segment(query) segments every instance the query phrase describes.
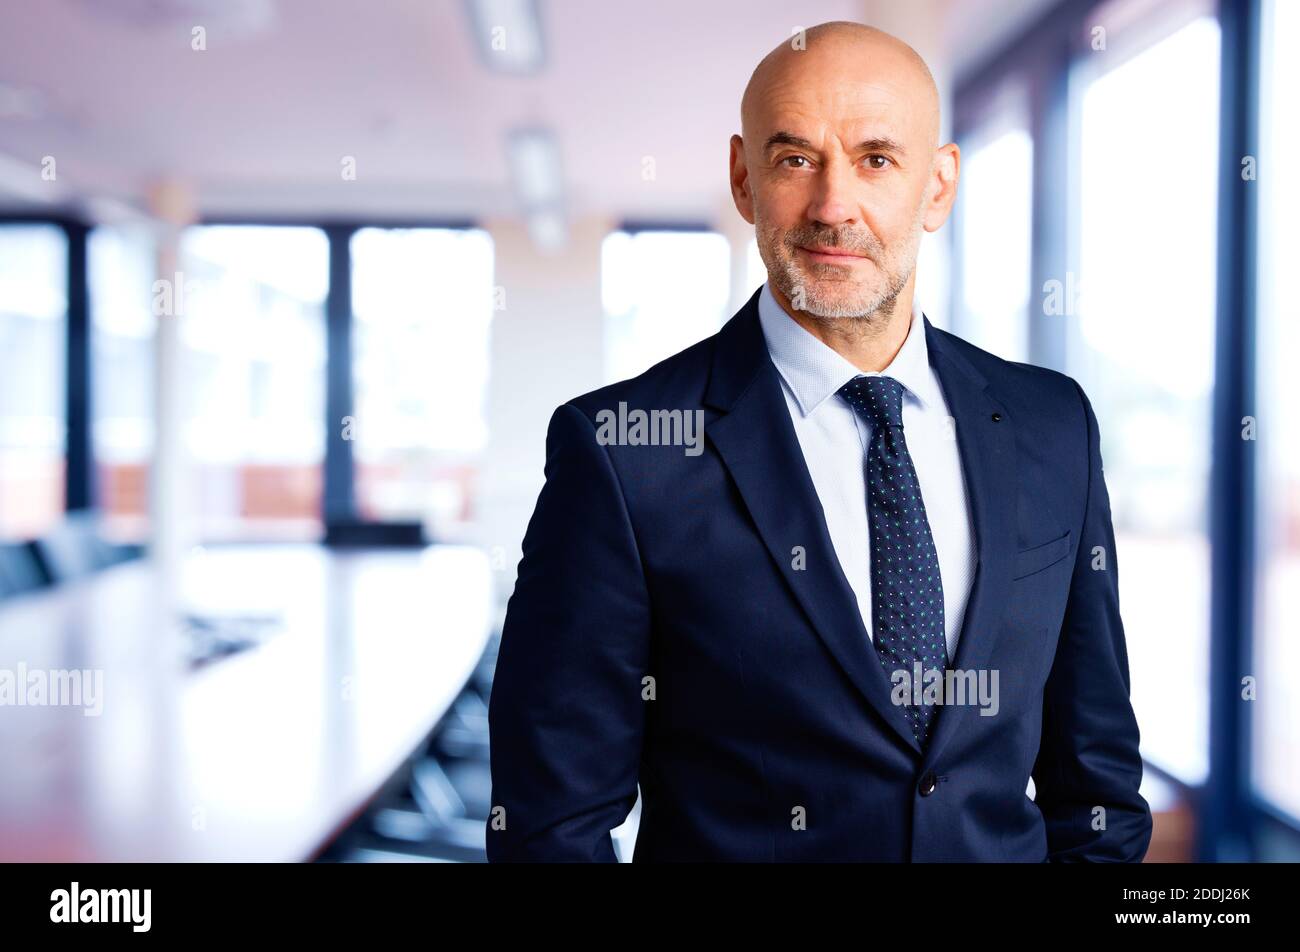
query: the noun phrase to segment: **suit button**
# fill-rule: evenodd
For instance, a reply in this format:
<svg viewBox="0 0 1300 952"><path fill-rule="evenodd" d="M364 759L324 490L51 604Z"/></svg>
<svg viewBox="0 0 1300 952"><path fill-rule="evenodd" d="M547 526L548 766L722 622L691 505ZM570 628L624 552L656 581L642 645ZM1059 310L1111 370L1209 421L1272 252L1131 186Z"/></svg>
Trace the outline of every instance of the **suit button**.
<svg viewBox="0 0 1300 952"><path fill-rule="evenodd" d="M923 796L929 796L936 790L936 778L935 774L932 770L927 772L920 778L919 793Z"/></svg>

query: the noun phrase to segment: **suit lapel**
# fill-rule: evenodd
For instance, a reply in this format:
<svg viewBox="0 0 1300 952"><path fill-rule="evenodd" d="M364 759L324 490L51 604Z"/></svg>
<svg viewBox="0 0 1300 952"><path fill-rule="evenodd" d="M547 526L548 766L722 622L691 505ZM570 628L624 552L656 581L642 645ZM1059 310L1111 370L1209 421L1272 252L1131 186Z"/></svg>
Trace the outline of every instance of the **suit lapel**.
<svg viewBox="0 0 1300 952"><path fill-rule="evenodd" d="M1017 526L1016 498L1018 494L1015 445L1015 420L990 391L987 379L964 357L946 334L936 329L925 319L928 353L955 424L954 428L966 485L976 549L976 569L952 668L977 672L986 668L1000 630L1002 616L1010 594ZM980 714L974 704L939 709L925 758L927 764L935 762L961 723Z"/></svg>
<svg viewBox="0 0 1300 952"><path fill-rule="evenodd" d="M859 692L906 745L921 753L901 707L892 703L890 683L863 624L854 595L832 546L824 515L790 419L778 372L770 359L757 314L758 291L718 334L705 403L722 413L705 430L734 481L771 557L817 634ZM976 540L976 571L953 667L965 670L982 670L991 654L1010 587L1016 532L1014 422L988 389L988 380L924 317L929 358L943 389L955 427ZM932 763L965 717L980 715L970 705L940 711L924 758Z"/></svg>

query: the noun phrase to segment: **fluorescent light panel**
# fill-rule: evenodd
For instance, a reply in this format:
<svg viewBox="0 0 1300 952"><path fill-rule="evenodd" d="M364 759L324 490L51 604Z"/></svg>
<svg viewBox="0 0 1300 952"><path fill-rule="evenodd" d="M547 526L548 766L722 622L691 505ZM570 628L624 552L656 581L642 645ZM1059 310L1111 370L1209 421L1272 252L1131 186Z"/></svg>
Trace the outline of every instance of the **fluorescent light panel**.
<svg viewBox="0 0 1300 952"><path fill-rule="evenodd" d="M544 63L544 51L539 9L536 0L468 0L474 39L486 64L491 68L506 73L530 73L538 71Z"/></svg>
<svg viewBox="0 0 1300 952"><path fill-rule="evenodd" d="M563 197L563 181L558 144L552 132L544 129L517 130L509 136L507 144L508 160L516 190L525 208L531 210L558 205Z"/></svg>

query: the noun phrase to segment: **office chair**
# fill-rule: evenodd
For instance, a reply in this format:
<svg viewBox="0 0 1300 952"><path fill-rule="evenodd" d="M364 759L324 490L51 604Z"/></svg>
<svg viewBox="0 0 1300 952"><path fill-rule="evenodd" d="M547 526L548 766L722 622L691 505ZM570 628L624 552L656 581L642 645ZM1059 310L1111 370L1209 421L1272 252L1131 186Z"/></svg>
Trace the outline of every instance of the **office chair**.
<svg viewBox="0 0 1300 952"><path fill-rule="evenodd" d="M9 597L37 589L48 585L50 581L31 542L0 543L0 598Z"/></svg>
<svg viewBox="0 0 1300 952"><path fill-rule="evenodd" d="M433 731L426 748L395 781L389 793L330 850L324 861L361 862L411 860L486 862L486 823L492 807L487 707L500 640L504 609L502 604L492 635L469 682Z"/></svg>
<svg viewBox="0 0 1300 952"><path fill-rule="evenodd" d="M142 547L109 543L98 534L96 514L90 511L75 511L67 514L63 521L51 531L35 541L35 549L47 578L54 583L69 581L87 576L98 570L140 556L143 551Z"/></svg>

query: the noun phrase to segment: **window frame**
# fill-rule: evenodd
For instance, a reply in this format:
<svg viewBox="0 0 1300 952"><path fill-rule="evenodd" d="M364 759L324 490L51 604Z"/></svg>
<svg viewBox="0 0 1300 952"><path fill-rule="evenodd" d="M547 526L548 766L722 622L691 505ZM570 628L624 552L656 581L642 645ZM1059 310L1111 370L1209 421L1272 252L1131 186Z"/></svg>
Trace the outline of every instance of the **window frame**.
<svg viewBox="0 0 1300 952"><path fill-rule="evenodd" d="M328 421L351 415L353 407L351 271L350 238L361 228L428 228L462 230L486 228L480 221L468 219L335 218L224 215L200 217L196 226L243 226L316 228L325 234L329 248L329 280L325 306L327 357L324 405L321 409L326 425L326 452L323 464L322 521L325 539L361 524L355 493L355 472L350 441L344 439L341 427L330 426ZM0 213L0 224L45 224L60 227L67 237L67 334L65 352L66 402L66 448L65 512L94 509L97 505L94 481L91 329L90 322L88 240L95 225L68 211ZM409 540L409 524L366 521L366 541L383 544L387 538Z"/></svg>
<svg viewBox="0 0 1300 952"><path fill-rule="evenodd" d="M1203 861L1255 858L1265 835L1300 850L1300 819L1263 800L1252 786L1250 706L1240 700L1242 672L1249 672L1254 637L1256 469L1250 443L1240 438L1240 419L1253 413L1257 391L1255 349L1257 325L1258 229L1257 189L1241 186L1239 157L1258 154L1262 0L1181 0L1159 8L1142 0L1120 0L1113 6L1090 0L1061 0L981 63L958 77L954 87L954 139L959 142L976 131L1008 84L1021 83L1028 92L1029 131L1033 142L1033 233L1031 272L1034 290L1070 269L1072 236L1071 183L1077 145L1072 126L1070 83L1080 57L1080 45L1100 13L1129 6L1138 43L1125 43L1122 54L1166 33L1179 22L1207 13L1217 18L1220 30L1220 90L1216 257L1215 341L1210 480L1209 769L1205 784L1194 788L1148 763L1146 767L1198 806L1198 858ZM1030 321L1030 362L1063 368L1068 342L1062 322ZM957 235L949 234L954 263L953 305L961 292Z"/></svg>
<svg viewBox="0 0 1300 952"><path fill-rule="evenodd" d="M244 216L220 216L202 217L196 224L206 226L310 227L324 232L328 245L328 288L325 301L326 358L325 405L321 408L325 425L326 439L321 500L321 519L326 543L359 537L358 529L364 527L362 535L366 544L407 544L413 536L410 522L363 520L357 503L355 463L351 441L344 438L342 427L330 423L355 414L353 355L352 263L351 242L355 233L365 228L392 229L431 228L453 230L483 229L487 226L471 218L339 218Z"/></svg>
<svg viewBox="0 0 1300 952"><path fill-rule="evenodd" d="M72 212L52 211L47 213L35 212L0 212L0 225L50 225L63 230L67 244L65 287L67 305L64 356L65 469L64 492L64 512L69 513L92 508L95 501L93 448L92 442L91 337L88 280L88 240L91 227Z"/></svg>

